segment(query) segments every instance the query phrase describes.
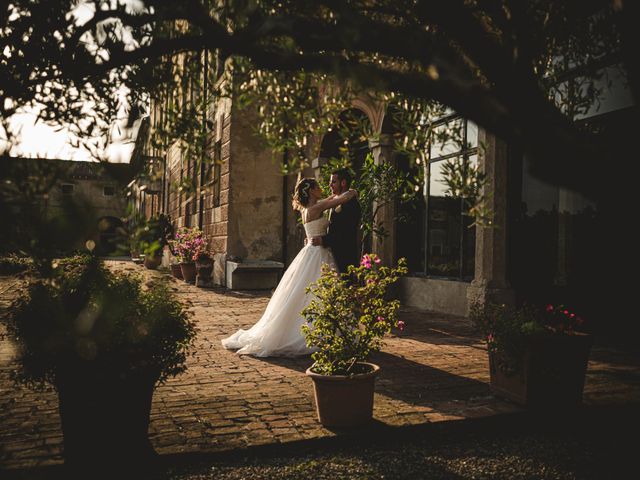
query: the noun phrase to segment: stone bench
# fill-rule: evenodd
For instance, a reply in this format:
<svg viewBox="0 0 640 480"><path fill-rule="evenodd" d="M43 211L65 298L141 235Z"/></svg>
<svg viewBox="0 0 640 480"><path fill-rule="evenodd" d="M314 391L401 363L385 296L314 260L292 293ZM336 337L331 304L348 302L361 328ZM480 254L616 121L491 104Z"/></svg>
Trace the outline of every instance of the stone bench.
<svg viewBox="0 0 640 480"><path fill-rule="evenodd" d="M284 268L284 264L280 262L270 261L249 260L240 262L226 260L226 287L235 290L247 290L270 289L277 287L280 276Z"/></svg>

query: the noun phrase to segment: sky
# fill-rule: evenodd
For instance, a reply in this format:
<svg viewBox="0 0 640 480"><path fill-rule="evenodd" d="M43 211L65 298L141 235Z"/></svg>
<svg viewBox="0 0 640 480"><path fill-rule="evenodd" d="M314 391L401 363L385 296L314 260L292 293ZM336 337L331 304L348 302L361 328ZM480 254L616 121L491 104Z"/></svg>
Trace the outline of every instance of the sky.
<svg viewBox="0 0 640 480"><path fill-rule="evenodd" d="M11 124L20 129L20 141L10 148L8 155L14 157L61 159L65 160L88 161L94 161L90 151L82 146L77 147L72 144L72 139L76 137L66 129L49 125L37 120L37 113L30 111L26 112L14 115L11 119ZM105 158L114 163L128 163L134 147L136 129L129 129L125 127L127 118L123 117L115 122L110 129L112 141L107 145L104 154Z"/></svg>
<svg viewBox="0 0 640 480"><path fill-rule="evenodd" d="M45 124L37 119L38 108L31 108L14 115L10 120L10 125L13 131L20 130L20 140L6 152L7 144L1 140L7 136L0 125L0 153L7 153L13 157L42 158L84 161L94 161L91 152L82 146L74 146L75 136L66 129L59 126ZM111 125L109 135L111 140L101 154L108 161L116 163L128 163L133 151L137 128L127 129L126 101L118 113L116 121ZM76 17L78 24L83 24L91 18L95 10L92 4L81 1L72 13ZM118 0L135 10L143 7L141 0ZM126 92L123 91L122 99Z"/></svg>

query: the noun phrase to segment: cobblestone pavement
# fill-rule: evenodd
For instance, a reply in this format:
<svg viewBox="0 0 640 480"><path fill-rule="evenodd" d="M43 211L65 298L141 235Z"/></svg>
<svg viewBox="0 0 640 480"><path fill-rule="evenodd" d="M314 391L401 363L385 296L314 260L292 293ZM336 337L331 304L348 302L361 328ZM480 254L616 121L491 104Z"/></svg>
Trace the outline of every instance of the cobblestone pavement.
<svg viewBox="0 0 640 480"><path fill-rule="evenodd" d="M188 370L155 390L151 415L150 440L159 454L204 453L335 436L341 434L324 428L316 421L311 381L303 373L311 362L309 357L259 359L238 355L222 348L219 340L242 327L249 327L259 319L269 299L269 292L234 292L221 289L202 289L171 278L172 285L194 313L199 330L195 355L189 359ZM489 389L489 376L486 349L465 318L406 309L400 313L408 328L388 337L385 348L371 359L383 367L376 385L374 417L379 424L391 427L460 420L519 412L518 406L491 396ZM38 392L11 383L10 372L13 367L13 349L6 339L0 339L0 468L28 468L62 463L62 434L60 428L57 397L54 391ZM585 388L584 404L592 406L612 406L640 402L640 355L596 344L591 353ZM15 276L0 276L0 314L4 313L24 281ZM144 270L130 262L110 261L111 267L157 276L161 272Z"/></svg>

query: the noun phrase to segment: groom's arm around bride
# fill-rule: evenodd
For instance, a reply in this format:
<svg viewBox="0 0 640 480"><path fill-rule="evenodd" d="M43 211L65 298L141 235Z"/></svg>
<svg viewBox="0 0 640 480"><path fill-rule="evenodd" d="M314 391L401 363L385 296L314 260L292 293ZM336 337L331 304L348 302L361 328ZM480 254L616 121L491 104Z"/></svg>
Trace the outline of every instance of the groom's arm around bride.
<svg viewBox="0 0 640 480"><path fill-rule="evenodd" d="M358 231L360 223L361 209L356 196L349 201L332 209L330 213L328 230L325 236L313 240L314 245L323 245L331 249L340 272L345 273L349 265L357 265L359 258ZM333 194L338 195L348 190L352 181L347 169L341 169L333 172L331 177L330 186Z"/></svg>

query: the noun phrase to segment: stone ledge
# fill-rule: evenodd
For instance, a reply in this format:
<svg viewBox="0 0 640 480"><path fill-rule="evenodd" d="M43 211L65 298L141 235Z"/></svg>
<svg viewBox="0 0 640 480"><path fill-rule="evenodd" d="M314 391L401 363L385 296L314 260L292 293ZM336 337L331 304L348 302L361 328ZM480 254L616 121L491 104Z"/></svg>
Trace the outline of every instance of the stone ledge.
<svg viewBox="0 0 640 480"><path fill-rule="evenodd" d="M282 262L263 260L255 260L239 262L226 260L226 287L230 289L239 290L246 290L269 289L273 288L277 285L281 273L285 266Z"/></svg>

